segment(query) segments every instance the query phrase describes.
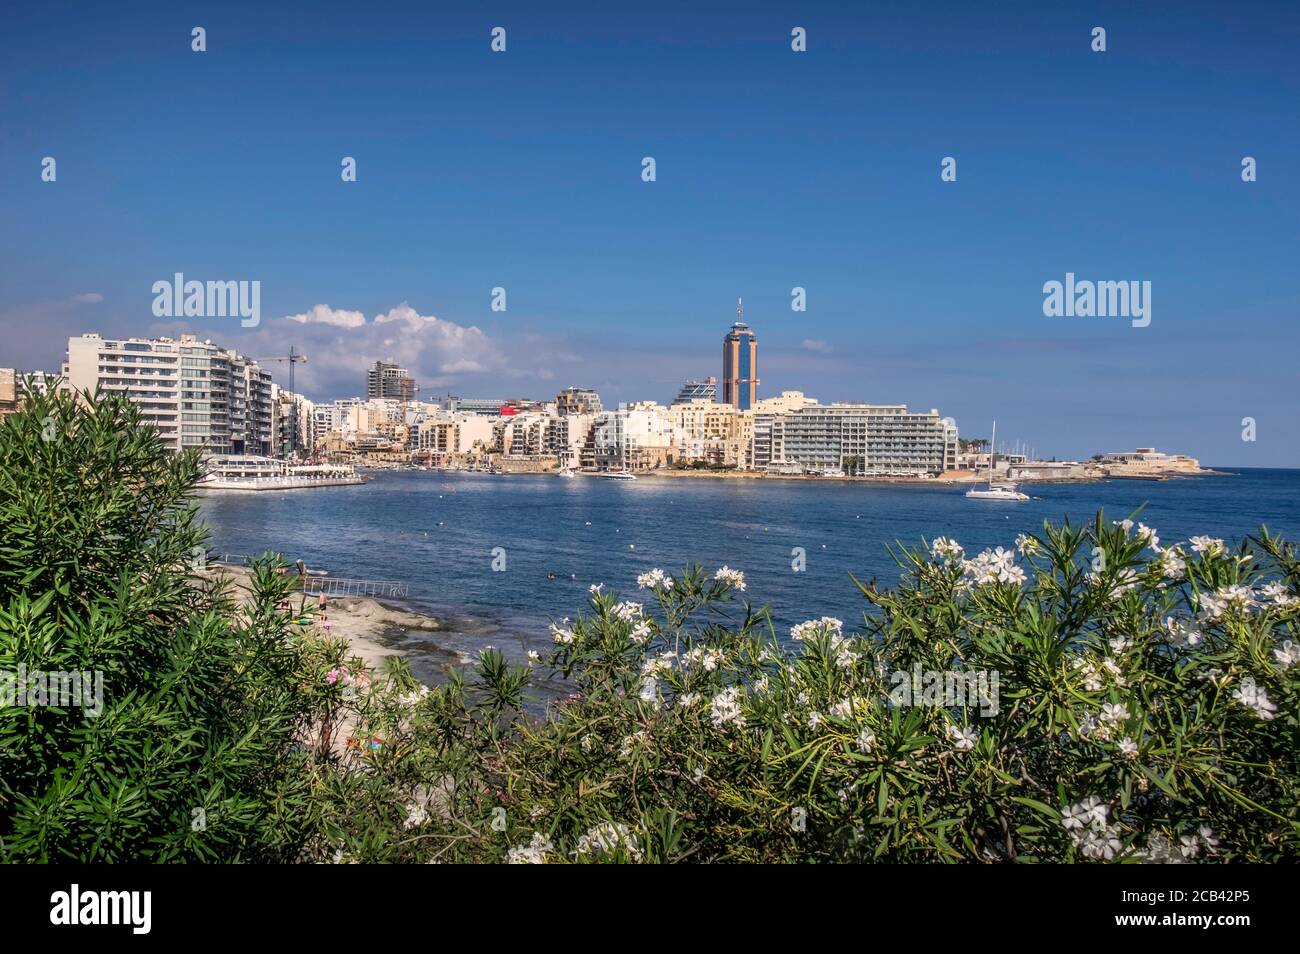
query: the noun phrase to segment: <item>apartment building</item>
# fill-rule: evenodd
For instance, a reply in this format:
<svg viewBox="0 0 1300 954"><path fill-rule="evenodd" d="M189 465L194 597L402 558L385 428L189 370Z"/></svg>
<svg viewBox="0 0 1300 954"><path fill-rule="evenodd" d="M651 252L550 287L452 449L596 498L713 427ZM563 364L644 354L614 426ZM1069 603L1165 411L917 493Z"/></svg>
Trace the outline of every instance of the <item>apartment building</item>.
<svg viewBox="0 0 1300 954"><path fill-rule="evenodd" d="M390 399L400 401L412 399L419 388L406 370L391 362L376 361L366 372L366 399Z"/></svg>
<svg viewBox="0 0 1300 954"><path fill-rule="evenodd" d="M835 404L826 405L812 404L772 417L770 429L770 457L766 468L769 472L834 476L878 476L936 474L955 467L958 448L958 429L952 421L940 418L937 410L910 413L904 405Z"/></svg>
<svg viewBox="0 0 1300 954"><path fill-rule="evenodd" d="M584 465L599 470L643 470L666 466L675 460L673 421L668 409L654 402L636 402L595 416L589 455L584 457Z"/></svg>
<svg viewBox="0 0 1300 954"><path fill-rule="evenodd" d="M555 400L556 411L560 416L581 415L593 415L601 413L604 409L599 394L590 388L569 387L559 393Z"/></svg>
<svg viewBox="0 0 1300 954"><path fill-rule="evenodd" d="M728 404L721 404L705 399L692 399L685 402L675 403L668 408L673 427L673 443L677 451L676 458L681 461L701 461L712 465L748 469L752 458L754 415Z"/></svg>
<svg viewBox="0 0 1300 954"><path fill-rule="evenodd" d="M767 471L772 462L772 438L773 424L777 417L818 403L816 399L810 398L800 391L783 391L780 396L758 400L752 410L752 434L751 447L748 457L748 465L750 469L763 472Z"/></svg>
<svg viewBox="0 0 1300 954"><path fill-rule="evenodd" d="M693 380L685 382L674 400L672 405L684 404L698 400L713 402L717 400L717 378L710 376L702 381Z"/></svg>
<svg viewBox="0 0 1300 954"><path fill-rule="evenodd" d="M293 454L306 455L311 453L317 443L316 420L316 407L314 403L302 396L272 385L272 401L277 452L286 457Z"/></svg>
<svg viewBox="0 0 1300 954"><path fill-rule="evenodd" d="M489 448L493 441L493 420L481 415L468 413L428 417L419 424L417 440L418 449L427 454L432 462L438 465L447 463L452 455L463 456Z"/></svg>
<svg viewBox="0 0 1300 954"><path fill-rule="evenodd" d="M151 339L109 339L93 333L70 338L63 373L66 388L122 394L138 406L143 420L154 426L172 451L201 447L211 453L270 456L274 451L271 375L243 356L188 334L177 340L166 337Z"/></svg>
<svg viewBox="0 0 1300 954"><path fill-rule="evenodd" d="M16 370L11 368L0 368L0 420L16 411L19 407L18 380Z"/></svg>

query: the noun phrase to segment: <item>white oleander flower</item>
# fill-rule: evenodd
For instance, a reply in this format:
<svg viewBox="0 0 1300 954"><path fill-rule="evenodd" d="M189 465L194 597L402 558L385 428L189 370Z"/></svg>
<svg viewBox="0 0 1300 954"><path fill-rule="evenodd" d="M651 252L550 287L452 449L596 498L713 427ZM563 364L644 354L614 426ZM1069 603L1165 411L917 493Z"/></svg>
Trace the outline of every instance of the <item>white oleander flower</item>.
<svg viewBox="0 0 1300 954"><path fill-rule="evenodd" d="M1067 831L1077 831L1086 828L1100 829L1105 827L1108 817L1108 807L1098 796L1089 796L1063 809L1061 823Z"/></svg>
<svg viewBox="0 0 1300 954"><path fill-rule="evenodd" d="M836 666L842 668L851 668L855 662L862 658L860 653L854 652L847 648L841 648L838 652L834 661Z"/></svg>
<svg viewBox="0 0 1300 954"><path fill-rule="evenodd" d="M1025 571L1014 564L1015 553L998 546L996 549L983 551L974 559L964 561L962 565L963 574L967 582L975 586L989 585L999 583L1022 585L1026 579Z"/></svg>
<svg viewBox="0 0 1300 954"><path fill-rule="evenodd" d="M1082 680L1084 690L1090 692L1097 692L1102 690L1104 684L1101 671L1093 660L1081 656L1075 658L1072 663L1072 667L1077 671Z"/></svg>
<svg viewBox="0 0 1300 954"><path fill-rule="evenodd" d="M954 540L944 537L940 537L931 543L930 550L932 557L936 559L954 560L959 559L965 554L961 545Z"/></svg>
<svg viewBox="0 0 1300 954"><path fill-rule="evenodd" d="M599 594L602 592L604 584L602 583L598 583L596 584L591 584L589 587L589 592L593 594Z"/></svg>
<svg viewBox="0 0 1300 954"><path fill-rule="evenodd" d="M952 750L956 752L969 752L974 748L978 740L978 734L972 727L961 727L953 725L948 725L945 731L952 744Z"/></svg>
<svg viewBox="0 0 1300 954"><path fill-rule="evenodd" d="M506 864L545 864L547 855L555 849L553 843L538 832L534 832L529 843L508 849Z"/></svg>
<svg viewBox="0 0 1300 954"><path fill-rule="evenodd" d="M1202 825L1198 827L1197 833L1201 840L1202 844L1209 854L1215 854L1220 841L1215 837L1213 829L1206 825Z"/></svg>
<svg viewBox="0 0 1300 954"><path fill-rule="evenodd" d="M807 724L810 729L817 729L825 719L820 712L813 710L807 714Z"/></svg>
<svg viewBox="0 0 1300 954"><path fill-rule="evenodd" d="M738 728L744 728L745 720L740 708L739 688L733 686L714 696L711 702L711 710L710 715L713 725L718 728L733 725Z"/></svg>
<svg viewBox="0 0 1300 954"><path fill-rule="evenodd" d="M605 822L590 828L579 838L575 855L608 854L621 850L625 852L631 859L639 861L641 857L641 850L636 838L627 825L621 823Z"/></svg>
<svg viewBox="0 0 1300 954"><path fill-rule="evenodd" d="M1170 644L1181 647L1194 647L1204 640L1204 633L1196 622L1192 620L1180 620L1169 616L1165 621L1165 627Z"/></svg>
<svg viewBox="0 0 1300 954"><path fill-rule="evenodd" d="M695 705L699 701L700 697L698 693L694 692L689 692L679 696L677 702L680 707L690 707Z"/></svg>
<svg viewBox="0 0 1300 954"><path fill-rule="evenodd" d="M661 700L658 685L658 679L652 676L642 679L639 694L640 700L651 704L658 708Z"/></svg>
<svg viewBox="0 0 1300 954"><path fill-rule="evenodd" d="M576 640L576 636L568 626L569 621L567 617L557 624L553 623L550 627L553 642L563 645L572 645Z"/></svg>
<svg viewBox="0 0 1300 954"><path fill-rule="evenodd" d="M653 634L649 621L643 619L636 622L631 629L629 636L632 641L642 645L650 640Z"/></svg>
<svg viewBox="0 0 1300 954"><path fill-rule="evenodd" d="M402 706L406 708L411 708L417 705L429 695L429 690L427 686L420 686L417 690L404 694L399 697L399 701Z"/></svg>
<svg viewBox="0 0 1300 954"><path fill-rule="evenodd" d="M1117 829L1112 827L1104 827L1100 829L1090 829L1072 836L1076 846L1080 848L1082 854L1088 859L1110 861L1122 850L1122 843Z"/></svg>
<svg viewBox="0 0 1300 954"><path fill-rule="evenodd" d="M865 708L866 700L858 696L845 698L831 705L828 710L829 715L836 718L847 719L851 718L855 711Z"/></svg>
<svg viewBox="0 0 1300 954"><path fill-rule="evenodd" d="M643 663L641 669L641 675L645 677L656 678L668 675L672 670L674 656L670 653L646 659Z"/></svg>
<svg viewBox="0 0 1300 954"><path fill-rule="evenodd" d="M1163 832L1156 832L1148 838L1147 846L1137 854L1145 862L1155 864L1184 864L1185 860L1180 852Z"/></svg>
<svg viewBox="0 0 1300 954"><path fill-rule="evenodd" d="M623 601L614 605L610 611L611 615L616 619L623 622L634 623L643 617L643 607L641 603L629 601Z"/></svg>
<svg viewBox="0 0 1300 954"><path fill-rule="evenodd" d="M1125 518L1125 519L1113 521L1113 525L1122 528L1127 532L1132 530L1134 523L1131 519Z"/></svg>
<svg viewBox="0 0 1300 954"><path fill-rule="evenodd" d="M528 664L531 666L537 665L540 661L541 657L539 652L530 650L527 654Z"/></svg>
<svg viewBox="0 0 1300 954"><path fill-rule="evenodd" d="M1126 721L1130 718L1130 712L1124 704L1120 703L1104 703L1101 710L1100 721L1114 727L1116 727Z"/></svg>
<svg viewBox="0 0 1300 954"><path fill-rule="evenodd" d="M673 586L673 578L661 569L655 568L638 576L637 581L638 587L642 589L659 589L670 590Z"/></svg>
<svg viewBox="0 0 1300 954"><path fill-rule="evenodd" d="M1277 581L1273 581L1261 587L1258 593L1258 602L1262 604L1271 604L1277 607L1288 607L1296 604L1300 599L1291 594L1285 585Z"/></svg>
<svg viewBox="0 0 1300 954"><path fill-rule="evenodd" d="M619 758L627 758L633 754L638 747L645 746L648 742L648 738L645 730L641 730L623 738L620 745Z"/></svg>
<svg viewBox="0 0 1300 954"><path fill-rule="evenodd" d="M1145 542L1147 546L1153 550L1159 551L1159 538L1155 530L1139 522L1136 537Z"/></svg>
<svg viewBox="0 0 1300 954"><path fill-rule="evenodd" d="M1273 654L1281 670L1285 671L1300 661L1300 646L1290 640L1284 640L1281 647L1273 650Z"/></svg>
<svg viewBox="0 0 1300 954"><path fill-rule="evenodd" d="M1247 708L1253 711L1260 720L1268 721L1274 719L1278 710L1276 705L1270 700L1264 688L1256 683L1252 677L1246 676L1242 681L1238 689L1234 691L1233 698Z"/></svg>
<svg viewBox="0 0 1300 954"><path fill-rule="evenodd" d="M1137 759L1139 752L1139 748L1136 742L1130 738L1122 738L1118 743L1118 748L1120 752L1125 758L1132 759Z"/></svg>
<svg viewBox="0 0 1300 954"><path fill-rule="evenodd" d="M868 728L863 728L860 732L856 740L856 745L859 750L864 753L869 753L872 751L876 737Z"/></svg>
<svg viewBox="0 0 1300 954"><path fill-rule="evenodd" d="M790 632L793 640L802 641L815 636L825 634L831 634L833 638L842 632L843 622L836 618L824 616L819 619L805 621L792 627Z"/></svg>
<svg viewBox="0 0 1300 954"><path fill-rule="evenodd" d="M1180 580L1186 575L1186 564L1183 552L1176 547L1158 550L1159 555L1158 561L1162 575L1166 578L1172 580Z"/></svg>
<svg viewBox="0 0 1300 954"><path fill-rule="evenodd" d="M730 588L742 592L746 590L746 585L743 572L731 569L724 565L717 570L714 575L714 580L719 581Z"/></svg>
<svg viewBox="0 0 1300 954"><path fill-rule="evenodd" d="M1194 552L1200 553L1204 553L1210 556L1214 556L1221 555L1226 552L1224 541L1218 538L1214 538L1207 536L1192 536L1189 541Z"/></svg>
<svg viewBox="0 0 1300 954"><path fill-rule="evenodd" d="M1037 538L1021 533L1016 537L1016 546L1021 555L1025 557L1031 556L1039 552L1040 548L1040 544Z"/></svg>
<svg viewBox="0 0 1300 954"><path fill-rule="evenodd" d="M1138 587L1141 578L1133 568L1122 568L1114 574L1113 578L1108 580L1106 574L1093 571L1086 574L1089 585L1100 588L1109 586L1108 595L1112 601L1125 593Z"/></svg>

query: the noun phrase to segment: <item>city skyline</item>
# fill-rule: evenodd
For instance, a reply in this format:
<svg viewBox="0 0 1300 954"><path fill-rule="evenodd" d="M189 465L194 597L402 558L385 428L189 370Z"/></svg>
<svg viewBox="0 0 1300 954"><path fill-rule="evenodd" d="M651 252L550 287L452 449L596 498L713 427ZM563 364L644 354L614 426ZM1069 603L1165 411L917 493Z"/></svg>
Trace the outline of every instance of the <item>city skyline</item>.
<svg viewBox="0 0 1300 954"><path fill-rule="evenodd" d="M928 11L798 13L763 4L728 13L692 10L688 29L670 6L631 21L613 10L560 18L510 5L492 13L404 11L397 22L328 4L306 18L242 7L183 10L129 27L96 8L54 14L17 7L0 74L11 95L0 106L8 137L0 143L0 254L15 263L0 290L0 366L56 370L69 336L92 330L119 337L194 334L251 355L308 352L297 390L315 398L354 393L365 366L393 357L432 393L545 395L569 384L596 389L608 403L671 399L684 382L718 374L717 338L738 295L764 343L759 398L795 388L831 400L944 407L968 435L998 427L1062 458L1150 444L1220 465L1300 466L1300 427L1292 381L1300 297L1292 286L1298 189L1285 170L1297 154L1296 11L1249 3L1241 15L1194 3L1174 13L1100 4L1083 13L1017 7L1015 25L949 4ZM201 280L261 281L262 321L250 329L232 319L155 319L151 285L180 271ZM1065 276L1152 283L1152 323L1044 316L1042 287ZM493 57L487 32L499 21L509 30L510 49ZM792 53L788 36L796 21L807 29L808 52ZM1109 29L1105 54L1088 49L1094 23ZM204 22L208 51L190 51L189 29ZM357 182L339 181L340 158L356 157ZM1241 180L1243 156L1258 158L1258 181ZM58 159L57 182L40 180L45 156ZM956 157L957 181L941 180L943 158ZM656 181L641 179L644 156L656 158ZM792 311L792 289L805 290L807 311ZM1241 440L1246 417L1257 421L1257 441ZM493 311L494 289L504 289L507 310ZM381 72L337 64L389 62ZM147 71L132 55L149 49Z"/></svg>

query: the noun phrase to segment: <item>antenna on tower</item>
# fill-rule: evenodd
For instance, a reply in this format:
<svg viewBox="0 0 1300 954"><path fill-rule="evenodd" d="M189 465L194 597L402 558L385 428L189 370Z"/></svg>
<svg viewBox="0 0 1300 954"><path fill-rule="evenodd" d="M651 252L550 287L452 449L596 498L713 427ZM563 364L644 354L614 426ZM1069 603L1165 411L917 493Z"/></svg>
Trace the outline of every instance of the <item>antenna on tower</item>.
<svg viewBox="0 0 1300 954"><path fill-rule="evenodd" d="M738 297L737 316L738 323L743 323L743 298Z"/></svg>

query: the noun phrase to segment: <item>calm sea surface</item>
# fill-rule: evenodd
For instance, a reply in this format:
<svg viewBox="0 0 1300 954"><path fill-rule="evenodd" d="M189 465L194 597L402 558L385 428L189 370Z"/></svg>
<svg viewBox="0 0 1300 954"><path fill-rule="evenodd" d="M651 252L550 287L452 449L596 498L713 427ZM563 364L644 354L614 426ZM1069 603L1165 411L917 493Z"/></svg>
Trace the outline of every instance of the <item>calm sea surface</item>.
<svg viewBox="0 0 1300 954"><path fill-rule="evenodd" d="M338 577L406 581L412 606L443 616L452 628L437 641L454 652L471 652L483 643L529 647L545 641L548 621L582 612L589 584L600 582L638 601L635 576L655 566L673 570L698 560L711 570L723 564L744 571L753 602L769 605L782 636L794 622L827 614L858 623L865 604L848 574L892 586L899 574L885 548L896 541L919 545L921 537L954 537L970 554L996 544L1011 547L1018 532L1037 530L1045 519L1087 522L1099 508L1118 519L1146 504L1140 520L1156 528L1165 546L1197 533L1237 540L1262 524L1290 539L1300 539L1300 470L1243 469L1221 476L1169 480L1023 485L1034 499L1020 503L967 500L963 488L796 481L649 478L620 482L588 477L500 476L411 471L379 473L368 485L311 491L210 494L200 504L217 554L248 555L273 549ZM806 573L791 572L791 550L799 546L807 552ZM492 571L494 547L506 549L506 572Z"/></svg>

